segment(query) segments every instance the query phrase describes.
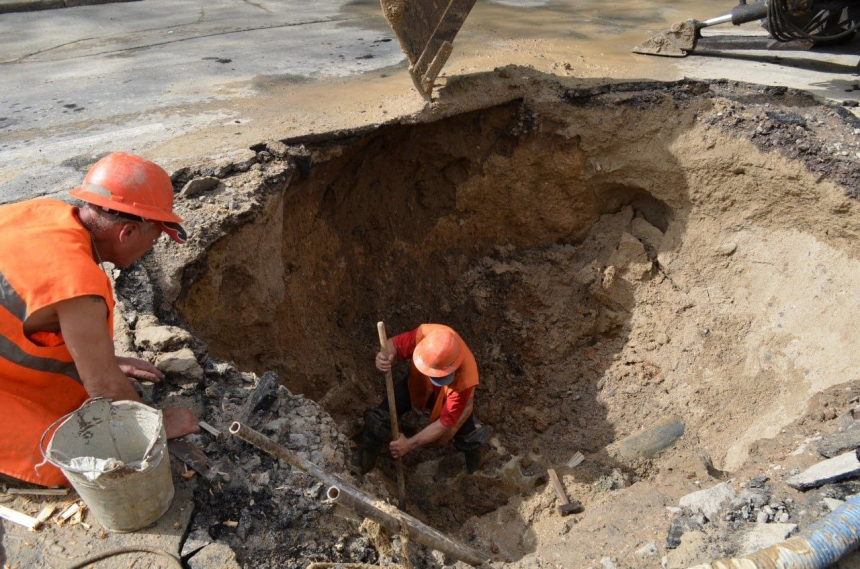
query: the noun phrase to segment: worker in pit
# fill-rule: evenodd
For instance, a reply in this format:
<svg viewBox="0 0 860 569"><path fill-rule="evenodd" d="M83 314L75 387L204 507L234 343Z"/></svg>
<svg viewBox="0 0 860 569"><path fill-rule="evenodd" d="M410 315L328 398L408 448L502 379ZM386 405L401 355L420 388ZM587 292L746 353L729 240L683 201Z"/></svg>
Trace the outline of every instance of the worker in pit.
<svg viewBox="0 0 860 569"><path fill-rule="evenodd" d="M173 210L173 186L167 173L155 164L133 154L112 153L98 161L71 195L86 203L80 208L52 199L36 199L0 207L0 410L0 483L17 484L22 482L44 486L69 486L61 471L48 463L40 466L39 438L53 422L78 408L89 397L104 397L114 400L141 400L131 380L159 381L164 376L154 365L140 359L116 357L112 338L115 303L109 278L99 265L105 262L126 268L152 249L155 240L163 233L182 244L186 234ZM164 423L168 439L199 431L198 421L190 408L178 407L164 410Z"/></svg>
<svg viewBox="0 0 860 569"><path fill-rule="evenodd" d="M453 438L455 449L465 453L467 471L473 474L481 465L480 447L487 441L490 431L489 427L477 424L473 414L474 392L480 381L475 358L460 336L450 327L438 324L423 324L413 330L388 339L387 356L380 351L376 357L376 367L383 372L390 371L395 361L410 360L409 373L394 387L396 410L398 418L413 408L430 411L429 425L410 438L402 435L389 443L391 456L397 459L422 446L444 444ZM362 474L369 472L373 467L384 440L391 432L389 404L386 397L378 407L367 410L364 415L365 425L359 437L359 450L355 465Z"/></svg>

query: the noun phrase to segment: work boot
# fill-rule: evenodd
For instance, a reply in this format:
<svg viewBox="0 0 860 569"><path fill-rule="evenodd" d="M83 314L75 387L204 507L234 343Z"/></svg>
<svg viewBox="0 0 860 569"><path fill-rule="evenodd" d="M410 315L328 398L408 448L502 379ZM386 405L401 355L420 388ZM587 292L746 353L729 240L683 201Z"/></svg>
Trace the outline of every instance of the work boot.
<svg viewBox="0 0 860 569"><path fill-rule="evenodd" d="M356 467L361 474L365 474L374 468L376 460L382 448L386 435L385 422L389 416L384 411L378 408L372 408L365 411L364 417L365 421L365 425L357 438L359 448L354 459L354 463Z"/></svg>
<svg viewBox="0 0 860 569"><path fill-rule="evenodd" d="M482 453L480 448L471 450L465 452L465 458L467 473L472 474L479 470L482 464Z"/></svg>
<svg viewBox="0 0 860 569"><path fill-rule="evenodd" d="M369 472L374 468L377 457L383 446L383 440L367 436L363 433L362 437L363 441L361 442L354 459L355 466L361 474L365 474Z"/></svg>

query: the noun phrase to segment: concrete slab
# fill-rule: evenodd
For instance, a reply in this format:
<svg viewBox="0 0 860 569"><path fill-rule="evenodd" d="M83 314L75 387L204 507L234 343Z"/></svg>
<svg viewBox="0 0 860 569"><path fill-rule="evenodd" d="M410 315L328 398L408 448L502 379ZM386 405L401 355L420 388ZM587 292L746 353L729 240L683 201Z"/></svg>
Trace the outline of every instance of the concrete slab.
<svg viewBox="0 0 860 569"><path fill-rule="evenodd" d="M853 478L860 476L860 463L854 450L818 463L798 474L787 479L786 484L796 489L803 490L817 487L825 484Z"/></svg>

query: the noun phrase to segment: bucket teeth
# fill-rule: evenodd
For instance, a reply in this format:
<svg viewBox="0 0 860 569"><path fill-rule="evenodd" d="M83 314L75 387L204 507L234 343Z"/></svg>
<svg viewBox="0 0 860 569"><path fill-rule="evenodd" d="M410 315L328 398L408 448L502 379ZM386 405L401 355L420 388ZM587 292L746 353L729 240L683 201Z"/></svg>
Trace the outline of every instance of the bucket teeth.
<svg viewBox="0 0 860 569"><path fill-rule="evenodd" d="M634 53L672 57L684 57L695 48L697 32L695 20L690 20L673 24L671 28L656 35L633 48Z"/></svg>

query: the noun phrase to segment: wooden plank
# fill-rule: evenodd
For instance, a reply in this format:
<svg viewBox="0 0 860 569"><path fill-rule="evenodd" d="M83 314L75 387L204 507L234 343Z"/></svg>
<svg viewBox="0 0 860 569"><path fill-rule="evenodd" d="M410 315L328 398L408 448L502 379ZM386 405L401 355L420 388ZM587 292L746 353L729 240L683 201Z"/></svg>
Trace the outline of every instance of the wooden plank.
<svg viewBox="0 0 860 569"><path fill-rule="evenodd" d="M4 506L0 506L0 517L7 520L25 527L32 530L36 529L40 524L38 519L23 513Z"/></svg>

